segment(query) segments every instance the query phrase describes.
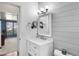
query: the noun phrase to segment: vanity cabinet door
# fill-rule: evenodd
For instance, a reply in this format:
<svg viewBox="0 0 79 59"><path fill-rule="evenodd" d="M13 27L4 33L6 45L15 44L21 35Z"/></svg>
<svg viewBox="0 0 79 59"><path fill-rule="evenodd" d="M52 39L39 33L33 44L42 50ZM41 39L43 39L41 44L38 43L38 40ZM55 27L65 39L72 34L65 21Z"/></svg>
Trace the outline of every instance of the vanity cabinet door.
<svg viewBox="0 0 79 59"><path fill-rule="evenodd" d="M29 41L28 42L28 53L33 56L39 56L39 46Z"/></svg>
<svg viewBox="0 0 79 59"><path fill-rule="evenodd" d="M48 43L44 45L40 46L40 55L43 56L53 56L53 42L49 42L51 43Z"/></svg>

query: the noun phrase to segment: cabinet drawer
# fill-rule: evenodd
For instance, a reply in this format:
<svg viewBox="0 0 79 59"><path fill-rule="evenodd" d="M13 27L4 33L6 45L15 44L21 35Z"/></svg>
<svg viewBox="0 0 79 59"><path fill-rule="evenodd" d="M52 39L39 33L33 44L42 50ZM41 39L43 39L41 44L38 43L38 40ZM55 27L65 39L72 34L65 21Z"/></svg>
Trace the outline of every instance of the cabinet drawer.
<svg viewBox="0 0 79 59"><path fill-rule="evenodd" d="M32 49L36 51L39 51L39 46L31 42L28 43L28 48Z"/></svg>
<svg viewBox="0 0 79 59"><path fill-rule="evenodd" d="M28 54L29 53L34 56L38 56L39 55L39 51L36 50L32 48L29 48L28 50Z"/></svg>
<svg viewBox="0 0 79 59"><path fill-rule="evenodd" d="M31 55L38 56L39 54L39 46L31 42L28 42L28 53L33 54Z"/></svg>

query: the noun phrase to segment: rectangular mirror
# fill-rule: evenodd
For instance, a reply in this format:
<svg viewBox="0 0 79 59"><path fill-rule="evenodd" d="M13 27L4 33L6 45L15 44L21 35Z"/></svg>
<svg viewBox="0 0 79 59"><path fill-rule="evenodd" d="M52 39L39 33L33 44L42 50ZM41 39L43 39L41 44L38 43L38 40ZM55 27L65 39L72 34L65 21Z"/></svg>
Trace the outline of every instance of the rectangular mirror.
<svg viewBox="0 0 79 59"><path fill-rule="evenodd" d="M52 26L51 22L52 18L52 14L48 13L50 14L47 14L39 16L38 23L38 35L46 36L51 37L52 35L51 29L52 30L51 24Z"/></svg>

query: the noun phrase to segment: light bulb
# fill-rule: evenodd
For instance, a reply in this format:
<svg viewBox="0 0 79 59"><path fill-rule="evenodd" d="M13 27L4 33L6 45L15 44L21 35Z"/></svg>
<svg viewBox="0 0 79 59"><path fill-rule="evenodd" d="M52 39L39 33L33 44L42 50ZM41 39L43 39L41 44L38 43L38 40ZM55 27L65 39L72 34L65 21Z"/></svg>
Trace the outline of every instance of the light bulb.
<svg viewBox="0 0 79 59"><path fill-rule="evenodd" d="M45 5L45 9L48 9L50 7L46 6Z"/></svg>
<svg viewBox="0 0 79 59"><path fill-rule="evenodd" d="M40 11L44 11L44 8L40 8Z"/></svg>
<svg viewBox="0 0 79 59"><path fill-rule="evenodd" d="M41 14L41 11L39 10L36 11L38 12L36 13Z"/></svg>
<svg viewBox="0 0 79 59"><path fill-rule="evenodd" d="M41 13L39 12L41 11L37 10L38 13Z"/></svg>

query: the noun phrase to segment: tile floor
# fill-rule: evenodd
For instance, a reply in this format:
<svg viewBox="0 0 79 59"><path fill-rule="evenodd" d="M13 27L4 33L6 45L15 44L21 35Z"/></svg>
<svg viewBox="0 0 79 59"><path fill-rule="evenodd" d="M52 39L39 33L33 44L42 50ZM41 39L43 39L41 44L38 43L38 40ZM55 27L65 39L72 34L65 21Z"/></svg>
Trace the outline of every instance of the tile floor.
<svg viewBox="0 0 79 59"><path fill-rule="evenodd" d="M3 53L3 55L7 53L9 53L13 52L17 50L17 38L7 38L5 41L5 46L2 47L2 49L0 49L0 55L2 55Z"/></svg>

